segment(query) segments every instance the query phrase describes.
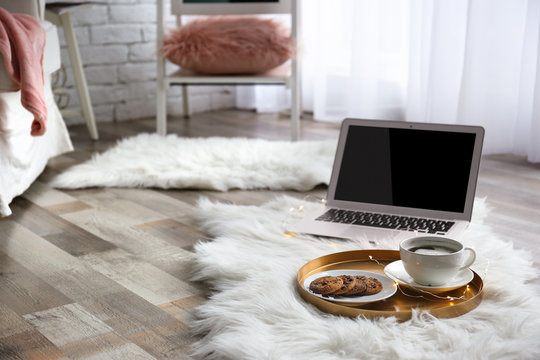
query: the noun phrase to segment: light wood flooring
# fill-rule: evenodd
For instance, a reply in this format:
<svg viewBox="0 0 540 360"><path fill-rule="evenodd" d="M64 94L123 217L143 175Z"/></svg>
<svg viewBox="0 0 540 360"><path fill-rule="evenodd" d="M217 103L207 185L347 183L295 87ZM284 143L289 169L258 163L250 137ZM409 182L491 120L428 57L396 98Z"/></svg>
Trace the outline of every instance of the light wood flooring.
<svg viewBox="0 0 540 360"><path fill-rule="evenodd" d="M76 151L53 159L39 179L24 195L15 199L12 204L13 215L0 221L0 359L188 359L189 346L196 340L189 332L189 323L196 306L205 301L208 292L203 284L189 282L188 277L193 245L206 236L199 231L190 214L199 196L241 204L261 204L282 193L304 197L305 193L265 191L237 191L223 192L180 190L98 188L70 191L53 190L46 183L53 175L70 166L81 162L113 145L118 138L154 131L154 122L150 120L99 124L100 141L92 142L84 125L69 128ZM529 164L522 158L510 155L491 155L483 158L477 192L493 209L487 221L501 237L514 241L516 247L529 249L538 259L540 252L540 165ZM195 115L190 120L176 119L169 120L169 131L183 136L253 137L289 140L289 124L286 118L275 115L257 115L249 111L226 110ZM303 139L321 139L337 136L338 125L302 120ZM311 192L323 197L326 188L320 187ZM536 280L530 284L536 291L540 281Z"/></svg>

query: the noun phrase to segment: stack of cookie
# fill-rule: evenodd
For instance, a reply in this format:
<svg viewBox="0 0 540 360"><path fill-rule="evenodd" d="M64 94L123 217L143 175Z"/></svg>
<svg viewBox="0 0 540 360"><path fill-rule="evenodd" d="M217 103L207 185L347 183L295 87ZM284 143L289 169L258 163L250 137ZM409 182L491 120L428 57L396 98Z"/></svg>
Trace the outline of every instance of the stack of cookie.
<svg viewBox="0 0 540 360"><path fill-rule="evenodd" d="M324 296L363 296L377 294L382 290L382 285L380 281L374 278L358 275L341 275L337 276L324 276L313 280L310 284L310 290L315 293Z"/></svg>

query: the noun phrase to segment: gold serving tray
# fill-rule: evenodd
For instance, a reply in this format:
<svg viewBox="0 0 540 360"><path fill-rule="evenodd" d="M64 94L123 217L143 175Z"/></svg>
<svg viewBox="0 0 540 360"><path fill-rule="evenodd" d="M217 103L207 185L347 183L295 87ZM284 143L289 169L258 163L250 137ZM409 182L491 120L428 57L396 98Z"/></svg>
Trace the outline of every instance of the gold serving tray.
<svg viewBox="0 0 540 360"><path fill-rule="evenodd" d="M460 288L435 296L422 292L416 292L408 288L400 287L392 297L377 302L353 306L341 303L336 303L317 297L303 287L304 280L311 275L324 271L343 269L352 269L372 272L384 275L384 266L392 262L400 259L399 251L389 250L357 250L330 254L311 260L299 269L297 276L297 288L302 298L327 313L352 317L363 316L367 318L386 317L393 316L402 321L410 319L413 309L429 311L433 316L440 318L450 318L462 315L477 307L481 302L483 294L483 282L479 275L473 271L474 277L472 281Z"/></svg>

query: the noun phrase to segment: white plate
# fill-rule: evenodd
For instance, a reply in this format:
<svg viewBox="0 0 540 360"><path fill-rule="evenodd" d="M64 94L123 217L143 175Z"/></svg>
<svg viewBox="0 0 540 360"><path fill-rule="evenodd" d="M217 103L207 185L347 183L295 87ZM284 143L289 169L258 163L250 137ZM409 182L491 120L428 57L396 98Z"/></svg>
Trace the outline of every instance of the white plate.
<svg viewBox="0 0 540 360"><path fill-rule="evenodd" d="M316 296L326 300L338 303L342 303L348 305L360 305L385 299L391 297L397 291L397 287L395 286L394 281L383 275L371 272L349 269L341 269L337 270L332 270L320 272L310 276L304 280L303 286L307 291ZM324 296L315 293L310 290L309 287L312 281L320 277L327 276L339 276L342 275L350 275L352 276L361 275L374 278L380 281L383 287L379 293L373 295L359 296L349 296L345 297L337 296Z"/></svg>
<svg viewBox="0 0 540 360"><path fill-rule="evenodd" d="M466 285L474 278L474 273L468 268L461 271L452 279L448 282L442 285L434 286L417 284L405 270L402 261L398 260L389 264L385 267L384 272L391 279L396 281L400 284L410 288L417 289L433 293L440 293L450 291Z"/></svg>

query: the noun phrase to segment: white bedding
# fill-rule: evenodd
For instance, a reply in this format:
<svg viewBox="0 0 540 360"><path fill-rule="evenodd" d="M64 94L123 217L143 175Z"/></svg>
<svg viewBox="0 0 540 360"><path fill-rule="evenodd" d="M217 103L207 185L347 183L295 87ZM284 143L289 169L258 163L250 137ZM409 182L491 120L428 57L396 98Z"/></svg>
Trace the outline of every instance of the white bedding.
<svg viewBox="0 0 540 360"><path fill-rule="evenodd" d="M30 136L30 129L33 118L32 114L23 108L20 102L20 92L0 92L0 217L9 216L11 212L9 205L13 198L23 193L39 175L45 167L49 158L73 150L69 134L54 99L48 78L46 75L45 94L48 110L48 122L46 134L38 138Z"/></svg>

